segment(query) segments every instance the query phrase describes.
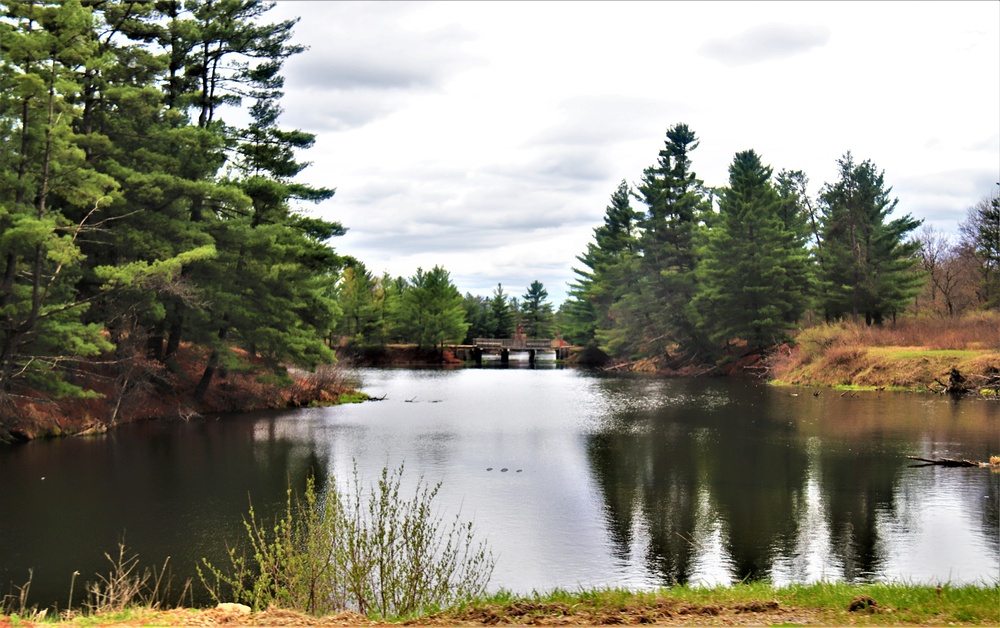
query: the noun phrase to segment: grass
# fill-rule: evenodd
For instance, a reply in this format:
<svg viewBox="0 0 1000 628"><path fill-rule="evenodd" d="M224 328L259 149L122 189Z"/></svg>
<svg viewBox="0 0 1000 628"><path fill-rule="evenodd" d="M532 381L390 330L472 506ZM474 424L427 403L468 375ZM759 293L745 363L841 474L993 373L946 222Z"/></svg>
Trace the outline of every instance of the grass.
<svg viewBox="0 0 1000 628"><path fill-rule="evenodd" d="M329 400L314 400L309 403L309 407L323 407L347 404L361 403L370 400L370 395L359 391L352 391L339 394L335 399Z"/></svg>
<svg viewBox="0 0 1000 628"><path fill-rule="evenodd" d="M984 355L989 355L991 351L985 350L926 349L917 347L873 347L868 349L869 353L877 355L882 355L899 359L922 358L944 358L967 359L975 358Z"/></svg>
<svg viewBox="0 0 1000 628"><path fill-rule="evenodd" d="M731 623L772 624L778 623L836 625L856 624L865 625L934 624L990 625L1000 622L1000 590L995 586L934 587L896 584L853 585L840 583L825 583L779 587L759 582L726 587L707 588L682 586L647 592L608 590L573 592L563 591L520 597L503 593L434 615L428 623L535 624L571 623L589 625L661 623L727 624Z"/></svg>
<svg viewBox="0 0 1000 628"><path fill-rule="evenodd" d="M1000 313L979 313L960 318L946 319L905 319L894 325L873 327L847 322L819 325L802 330L796 337L796 349L777 352L769 361L770 372L775 382L783 384L816 386L919 391L941 388L937 382L946 382L953 368L965 376L973 389L994 388L1000 366Z"/></svg>
<svg viewBox="0 0 1000 628"><path fill-rule="evenodd" d="M368 394L358 391L351 391L353 392L344 393L338 396L335 404L361 403L369 400L371 398Z"/></svg>
<svg viewBox="0 0 1000 628"><path fill-rule="evenodd" d="M517 595L504 591L428 614L410 615L381 623L429 625L597 625L630 624L875 625L997 625L1000 621L1000 587L996 584L977 586L882 584L819 583L778 587L762 582L710 588L682 586L639 592L616 589L571 591L559 590L543 594ZM132 609L122 612L59 619L42 619L46 623L85 626L122 624L168 626L193 625L371 625L372 619L362 615L342 614L325 618L314 618L274 609L241 618L213 609L205 610L178 609L167 611ZM0 627L30 625L39 619L0 615Z"/></svg>

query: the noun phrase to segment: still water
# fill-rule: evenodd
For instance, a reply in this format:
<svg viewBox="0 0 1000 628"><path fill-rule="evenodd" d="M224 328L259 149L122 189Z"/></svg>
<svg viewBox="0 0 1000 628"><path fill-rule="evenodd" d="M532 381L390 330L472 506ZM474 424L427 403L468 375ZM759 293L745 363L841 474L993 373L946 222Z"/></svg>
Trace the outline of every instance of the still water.
<svg viewBox="0 0 1000 628"><path fill-rule="evenodd" d="M109 567L104 552L115 552L120 538L149 565L160 565L169 557L175 583L192 576L196 602L205 598L194 569L200 557L220 562L228 546L242 541L242 519L251 500L259 515L283 506L287 486L301 487L309 473L347 480L354 465L365 479L375 479L383 467L405 465L405 482L442 482L438 500L442 515L472 519L497 558L491 587L518 590L615 586L641 588L680 582L713 584L765 578L779 584L822 580L990 583L1000 581L1000 474L984 469L913 467L906 455L985 459L1000 452L1000 404L976 399L953 401L939 396L780 388L733 380L671 380L600 375L573 369L483 369L443 370L361 370L356 373L363 390L383 401L345 406L129 426L102 437L41 441L0 451L0 596L32 578L30 603L66 606L73 571L81 573L77 585Z"/></svg>

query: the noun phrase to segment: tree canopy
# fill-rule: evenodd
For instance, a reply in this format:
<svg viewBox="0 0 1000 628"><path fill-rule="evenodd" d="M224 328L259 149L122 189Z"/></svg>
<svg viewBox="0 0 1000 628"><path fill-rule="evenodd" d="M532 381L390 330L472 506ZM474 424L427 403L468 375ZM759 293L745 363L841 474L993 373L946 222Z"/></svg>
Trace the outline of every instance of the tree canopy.
<svg viewBox="0 0 1000 628"><path fill-rule="evenodd" d="M630 196L644 205L644 213L631 211L629 185L622 181L584 253L577 258L583 264L558 315L561 330L574 342L595 346L620 359L662 358L678 368L691 363L713 364L725 350L761 351L787 340L809 312L819 312L828 319L863 318L869 324L881 324L906 309L922 289L924 278L917 267L920 244L910 234L921 223L908 215L893 217L897 204L881 173L869 160L857 164L849 152L839 161L840 179L823 187L817 200L810 199L806 174L799 170L783 170L776 176L753 149L734 155L727 187L708 190L695 174L691 157L699 142L693 130L683 123L668 128L665 144L653 165L645 169ZM989 248L993 204L984 204L966 221L964 250L979 252L983 278L992 278Z"/></svg>
<svg viewBox="0 0 1000 628"><path fill-rule="evenodd" d="M920 290L922 279L916 271L918 243L905 237L922 223L908 214L892 220L887 219L899 202L890 198L891 189L884 185L884 175L868 160L857 165L849 152L839 160L839 180L825 186L820 196L823 214L820 248L818 252L820 281L822 285L821 305L828 318L863 317L870 324L880 324L888 316L901 312Z"/></svg>
<svg viewBox="0 0 1000 628"><path fill-rule="evenodd" d="M782 218L782 200L771 181L772 171L752 149L736 154L730 168L729 186L721 191L718 220L706 232L706 243L700 268L700 290L695 302L703 314L703 324L718 342L740 339L755 349L772 346L787 339L789 330L804 313L809 287L800 283L806 275L808 259L803 240L790 230Z"/></svg>
<svg viewBox="0 0 1000 628"><path fill-rule="evenodd" d="M264 368L282 377L287 363L310 367L334 359L325 341L339 312L332 289L342 262L328 242L345 231L339 224L304 214L300 204L330 198L333 189L309 187L294 180L306 165L296 155L312 145L313 135L279 127L283 61L303 48L289 43L294 21L268 23L266 14L273 4L261 1L87 3L14 0L5 4L0 27L0 265L0 395L87 394L74 376L83 360L110 353L118 367L151 359L169 372L182 342L192 342L210 351L196 394L203 395L220 369ZM246 106L250 120L244 127L230 126L223 120L227 107Z"/></svg>

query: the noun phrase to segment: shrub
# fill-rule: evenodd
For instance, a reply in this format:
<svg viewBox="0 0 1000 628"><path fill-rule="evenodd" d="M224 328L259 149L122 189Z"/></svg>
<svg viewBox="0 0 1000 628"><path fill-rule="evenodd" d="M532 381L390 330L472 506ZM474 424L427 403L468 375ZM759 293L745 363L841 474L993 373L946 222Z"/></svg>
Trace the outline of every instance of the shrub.
<svg viewBox="0 0 1000 628"><path fill-rule="evenodd" d="M799 359L802 364L809 364L815 359L823 356L826 351L834 345L844 342L845 328L844 324L822 324L802 330L795 339L798 349Z"/></svg>
<svg viewBox="0 0 1000 628"><path fill-rule="evenodd" d="M836 368L854 365L862 361L866 354L865 350L854 347L834 347L829 349L823 359L823 364L830 368Z"/></svg>
<svg viewBox="0 0 1000 628"><path fill-rule="evenodd" d="M377 484L364 491L356 469L347 490L341 490L332 476L323 495L317 493L314 480L308 480L303 497L297 499L289 489L284 515L269 529L258 521L252 507L244 522L252 557L231 548L228 572L202 560L206 571L197 571L215 601L238 601L259 610L273 606L319 615L349 610L380 618L409 616L482 595L492 574L494 559L484 544L475 542L472 522L460 522L460 514L447 526L431 507L440 485L428 486L421 479L411 500L400 497L403 466L393 472L384 469Z"/></svg>
<svg viewBox="0 0 1000 628"><path fill-rule="evenodd" d="M129 608L161 608L165 603L165 596L169 594L171 581L168 571L169 557L159 570L141 569L138 555L129 553L123 540L118 545L118 554L114 557L106 552L105 556L111 565L111 570L106 574L97 574L97 580L86 584L87 601L86 605L91 614L120 612ZM186 581L180 596L182 602L191 581ZM72 604L72 585L70 591L70 607Z"/></svg>

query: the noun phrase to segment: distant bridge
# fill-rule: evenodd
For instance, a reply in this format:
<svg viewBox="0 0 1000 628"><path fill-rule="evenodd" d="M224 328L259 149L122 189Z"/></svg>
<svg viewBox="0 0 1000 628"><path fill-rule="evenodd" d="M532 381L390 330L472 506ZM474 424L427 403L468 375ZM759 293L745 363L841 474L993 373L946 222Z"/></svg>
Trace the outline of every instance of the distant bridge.
<svg viewBox="0 0 1000 628"><path fill-rule="evenodd" d="M502 364L507 364L511 361L527 361L530 365L536 362L549 362L559 359L564 359L569 356L570 347L553 346L555 341L544 339L529 339L522 337L500 339L486 338L475 338L472 346L466 345L461 348L470 351L466 356L456 356L472 360L481 365L485 361L497 360ZM459 351L461 347L454 348Z"/></svg>

